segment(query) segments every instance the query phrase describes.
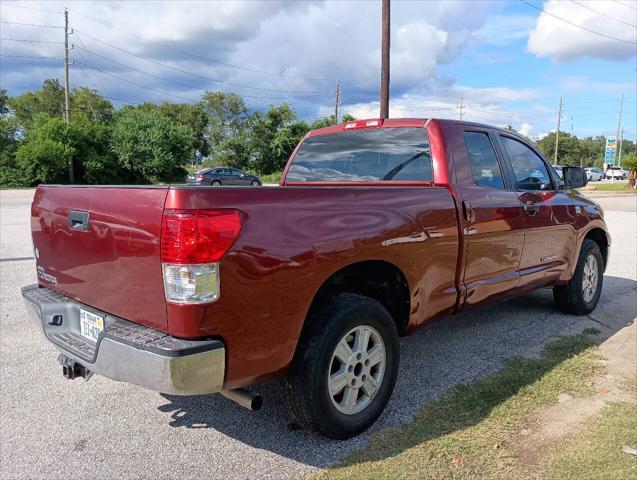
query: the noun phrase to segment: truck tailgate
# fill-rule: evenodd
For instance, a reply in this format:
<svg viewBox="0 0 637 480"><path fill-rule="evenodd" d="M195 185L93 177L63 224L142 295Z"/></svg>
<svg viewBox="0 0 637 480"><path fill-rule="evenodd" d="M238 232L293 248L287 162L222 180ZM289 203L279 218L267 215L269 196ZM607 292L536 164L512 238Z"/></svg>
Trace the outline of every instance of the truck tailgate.
<svg viewBox="0 0 637 480"><path fill-rule="evenodd" d="M36 189L31 211L31 224L39 283L98 310L163 331L167 331L166 307L161 269L160 242L162 214L168 187L118 187L46 186Z"/></svg>

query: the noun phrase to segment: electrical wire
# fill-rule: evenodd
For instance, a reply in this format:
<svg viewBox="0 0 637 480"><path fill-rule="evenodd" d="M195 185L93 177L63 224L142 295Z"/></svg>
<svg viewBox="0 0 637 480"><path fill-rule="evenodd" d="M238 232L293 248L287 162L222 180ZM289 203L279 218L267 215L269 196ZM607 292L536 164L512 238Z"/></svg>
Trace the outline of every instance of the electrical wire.
<svg viewBox="0 0 637 480"><path fill-rule="evenodd" d="M632 24L613 17L606 14L602 12L600 12L586 5L575 0L570 0L574 3L596 14L609 19L631 27L637 27L637 24Z"/></svg>
<svg viewBox="0 0 637 480"><path fill-rule="evenodd" d="M63 26L59 26L43 24L22 23L20 22L0 21L0 23L5 24L21 26L37 27L46 28L60 29L64 29L64 27Z"/></svg>
<svg viewBox="0 0 637 480"><path fill-rule="evenodd" d="M5 38L0 38L0 41L22 42L25 43L32 43L49 44L62 45L65 43L63 42L55 41L33 40L27 39Z"/></svg>
<svg viewBox="0 0 637 480"><path fill-rule="evenodd" d="M15 58L36 59L40 59L57 60L61 60L63 59L58 57L40 56L35 56L15 55L10 55L0 54L0 57L9 58Z"/></svg>
<svg viewBox="0 0 637 480"><path fill-rule="evenodd" d="M235 87L251 89L260 91L306 95L317 95L331 93L324 91L300 91L264 88L223 81L210 77L192 72L170 65L149 58L122 48L79 30L75 30L75 32L107 46L127 54L154 64L185 74L204 79L210 81ZM85 49L88 52L98 56L101 56L95 52ZM107 60L117 62L107 57L101 57Z"/></svg>
<svg viewBox="0 0 637 480"><path fill-rule="evenodd" d="M570 25L585 31L604 37L614 40L632 45L637 45L637 42L633 42L599 32L577 24L552 13L548 12L542 8L535 5L526 0L518 0L521 2L545 14L557 19Z"/></svg>

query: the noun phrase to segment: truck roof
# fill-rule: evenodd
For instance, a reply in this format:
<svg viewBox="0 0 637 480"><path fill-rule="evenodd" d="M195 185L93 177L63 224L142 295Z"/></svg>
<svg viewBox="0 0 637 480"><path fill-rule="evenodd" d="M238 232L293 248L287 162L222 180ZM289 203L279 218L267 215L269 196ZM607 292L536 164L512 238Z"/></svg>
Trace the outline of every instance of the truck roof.
<svg viewBox="0 0 637 480"><path fill-rule="evenodd" d="M517 132L486 124L475 122L460 120L436 118L391 118L383 120L376 118L361 119L330 126L310 131L306 136L309 137L331 134L351 130L371 128L377 128L380 121L383 127L423 127L431 121L435 121L441 125L450 124L459 124L478 127L494 129L518 136L520 136Z"/></svg>

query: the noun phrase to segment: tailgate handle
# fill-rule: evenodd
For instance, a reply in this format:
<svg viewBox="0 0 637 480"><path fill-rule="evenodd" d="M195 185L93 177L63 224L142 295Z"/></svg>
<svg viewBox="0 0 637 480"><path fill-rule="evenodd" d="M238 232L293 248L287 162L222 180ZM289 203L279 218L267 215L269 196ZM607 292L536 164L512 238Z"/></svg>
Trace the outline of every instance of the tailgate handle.
<svg viewBox="0 0 637 480"><path fill-rule="evenodd" d="M83 211L69 211L68 218L69 227L73 230L87 232L89 229L89 212Z"/></svg>

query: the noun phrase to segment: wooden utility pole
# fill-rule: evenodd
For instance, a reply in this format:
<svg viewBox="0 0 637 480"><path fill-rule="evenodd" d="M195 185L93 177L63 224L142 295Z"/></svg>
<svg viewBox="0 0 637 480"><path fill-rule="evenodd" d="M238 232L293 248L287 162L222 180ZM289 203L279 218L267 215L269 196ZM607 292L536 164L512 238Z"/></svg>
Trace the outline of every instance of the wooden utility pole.
<svg viewBox="0 0 637 480"><path fill-rule="evenodd" d="M461 97L459 101L459 103L457 107L459 111L459 119L462 120L463 118L464 110L465 106L463 102L463 98Z"/></svg>
<svg viewBox="0 0 637 480"><path fill-rule="evenodd" d="M381 68L380 110L380 117L383 119L387 119L389 115L389 95L390 73L390 0L382 0L382 31L381 54L381 59L382 63Z"/></svg>
<svg viewBox="0 0 637 480"><path fill-rule="evenodd" d="M620 136L618 146L618 166L622 167L621 166L622 149L623 137L623 133L624 131L622 127L620 134Z"/></svg>
<svg viewBox="0 0 637 480"><path fill-rule="evenodd" d="M339 116L340 96L340 88L339 81L336 81L335 98L335 115L334 113L335 119L335 124L339 124Z"/></svg>
<svg viewBox="0 0 637 480"><path fill-rule="evenodd" d="M69 34L68 21L68 10L64 9L64 16L65 23L64 32L65 36L64 41L64 89L65 97L64 118L66 123L69 124L71 120L70 100L69 91L69 51L68 38ZM72 156L69 160L69 179L70 183L74 183L74 170L73 159Z"/></svg>
<svg viewBox="0 0 637 480"><path fill-rule="evenodd" d="M613 165L618 165L618 149L620 140L621 126L623 109L624 95L625 94L622 94L618 119L618 122L616 138L615 146L616 144L615 155L613 161Z"/></svg>
<svg viewBox="0 0 637 480"><path fill-rule="evenodd" d="M558 152L559 142L559 134L561 121L562 111L563 101L562 96L560 96L560 100L558 112L557 123L556 139L553 165L557 165Z"/></svg>

